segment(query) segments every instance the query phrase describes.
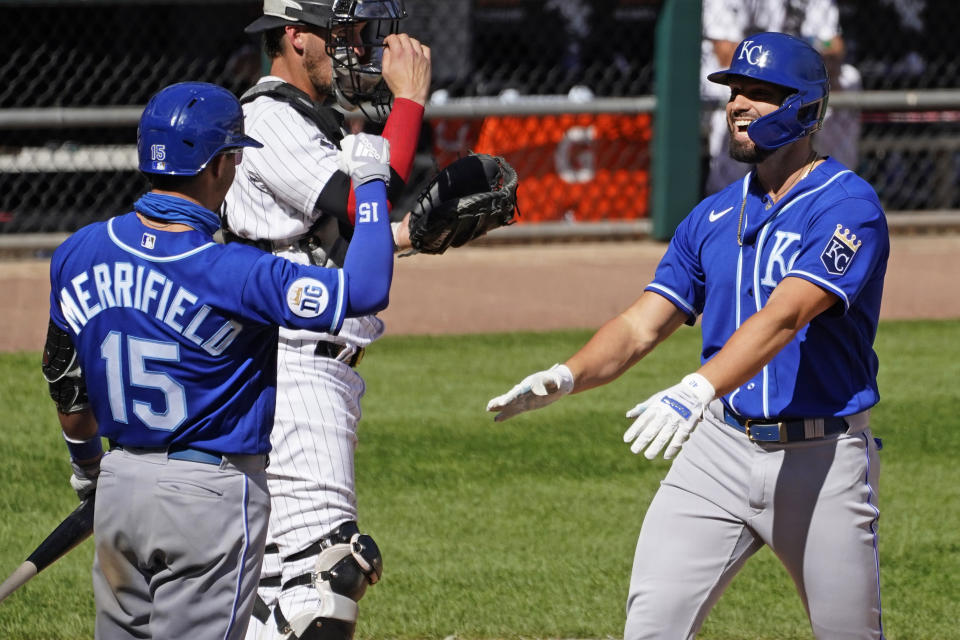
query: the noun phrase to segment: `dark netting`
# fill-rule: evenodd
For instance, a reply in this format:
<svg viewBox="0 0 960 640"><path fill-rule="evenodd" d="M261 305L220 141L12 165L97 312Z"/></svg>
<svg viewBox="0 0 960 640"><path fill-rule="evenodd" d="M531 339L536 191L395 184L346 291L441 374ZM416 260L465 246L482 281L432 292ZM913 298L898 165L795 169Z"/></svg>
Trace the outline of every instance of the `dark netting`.
<svg viewBox="0 0 960 640"><path fill-rule="evenodd" d="M860 69L864 90L954 88L960 86L960 40L955 36L960 25L960 4L955 0L842 0L838 3L841 10L841 23L850 61Z"/></svg>
<svg viewBox="0 0 960 640"><path fill-rule="evenodd" d="M196 80L218 83L239 94L259 76L263 63L256 39L243 34L243 27L261 13L262 1L71 1L0 2L0 112L31 109L141 107L154 92L175 81ZM407 0L406 30L433 47L433 93L455 99L487 98L505 95L557 96L581 87L598 97L644 96L652 93L656 23L662 3L656 0ZM618 204L624 192L635 199L648 196L649 139L652 120L629 118L596 119L434 120L424 128L416 182L428 179L435 164L444 164L468 148L515 144L510 157L523 166L544 219L603 219L632 206L635 215L646 215L647 205ZM128 118L93 127L61 128L38 125L0 129L0 233L66 231L129 209L147 183L136 171L135 130ZM865 91L960 88L960 11L956 0L839 0L848 62L856 68ZM864 110L854 118L861 128L855 168L875 186L888 210L960 209L960 104L954 107L916 111ZM605 166L612 153L618 166Z"/></svg>

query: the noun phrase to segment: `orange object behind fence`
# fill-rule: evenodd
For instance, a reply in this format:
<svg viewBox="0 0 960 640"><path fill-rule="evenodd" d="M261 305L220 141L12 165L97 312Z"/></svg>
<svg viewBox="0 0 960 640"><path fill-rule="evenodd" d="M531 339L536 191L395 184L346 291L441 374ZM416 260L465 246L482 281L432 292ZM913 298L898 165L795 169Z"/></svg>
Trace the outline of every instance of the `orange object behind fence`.
<svg viewBox="0 0 960 640"><path fill-rule="evenodd" d="M522 116L490 117L480 120L437 120L433 122L436 160L442 168L469 150L503 156L515 167L520 178L518 201L521 216L518 222L620 220L647 217L649 210L649 151L651 132L651 116L647 114L624 115L608 114L566 114L554 116Z"/></svg>

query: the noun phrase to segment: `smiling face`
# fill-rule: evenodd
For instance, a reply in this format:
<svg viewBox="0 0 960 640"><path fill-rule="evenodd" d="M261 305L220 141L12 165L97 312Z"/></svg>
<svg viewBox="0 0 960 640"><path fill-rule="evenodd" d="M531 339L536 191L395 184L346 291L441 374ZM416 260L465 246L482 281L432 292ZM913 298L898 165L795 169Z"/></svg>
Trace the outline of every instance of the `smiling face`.
<svg viewBox="0 0 960 640"><path fill-rule="evenodd" d="M730 134L729 149L730 156L737 161L755 164L770 156L774 152L761 149L748 137L747 128L753 121L777 110L792 90L770 83L741 76L730 77L729 84L731 95L726 107L727 123Z"/></svg>

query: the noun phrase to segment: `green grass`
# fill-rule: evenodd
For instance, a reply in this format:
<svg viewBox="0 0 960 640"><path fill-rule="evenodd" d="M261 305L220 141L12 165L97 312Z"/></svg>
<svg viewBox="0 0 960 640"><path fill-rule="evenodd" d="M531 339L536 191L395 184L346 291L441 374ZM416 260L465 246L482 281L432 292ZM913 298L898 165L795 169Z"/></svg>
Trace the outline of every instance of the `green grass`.
<svg viewBox="0 0 960 640"><path fill-rule="evenodd" d="M487 399L504 391L526 374L566 358L591 335L583 331L452 337L387 337L373 345L360 367L368 386L357 456L361 527L373 534L384 552L385 578L363 600L357 638L620 638L633 548L646 506L670 464L631 455L621 440L626 410L651 393L673 383L696 364L699 336L697 329L684 329L618 382L497 425L484 410ZM884 322L878 339L883 399L872 415L875 434L884 439L880 529L885 627L890 640L960 638L954 619L960 590L960 472L956 461L960 436L957 426L960 322ZM0 572L10 573L76 503L66 481L70 470L39 372L37 353L0 356L0 404L7 427L0 469ZM0 639L92 638L93 607L89 575L92 547L89 540L0 605ZM790 579L771 553L761 552L746 566L708 619L702 639L810 638L809 628Z"/></svg>

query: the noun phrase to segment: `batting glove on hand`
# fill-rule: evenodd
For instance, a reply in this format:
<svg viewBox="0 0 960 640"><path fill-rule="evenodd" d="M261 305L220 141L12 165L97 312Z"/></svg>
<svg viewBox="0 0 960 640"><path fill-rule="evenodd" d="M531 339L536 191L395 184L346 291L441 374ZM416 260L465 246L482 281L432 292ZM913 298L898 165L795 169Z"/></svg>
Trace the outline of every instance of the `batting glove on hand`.
<svg viewBox="0 0 960 640"><path fill-rule="evenodd" d="M636 455L646 448L645 457L652 460L669 441L669 445L664 453L664 459L672 459L678 452L703 414L705 406L714 398L715 390L711 383L702 376L695 373L684 377L681 383L656 394L627 412L626 417L636 419L624 434L623 438L626 443L633 442L631 449Z"/></svg>
<svg viewBox="0 0 960 640"><path fill-rule="evenodd" d="M341 149L338 154L338 165L340 170L350 176L355 187L374 180L382 180L389 185L390 171L389 162L390 158L389 143L385 138L363 133L349 135L344 137L340 144Z"/></svg>
<svg viewBox="0 0 960 640"><path fill-rule="evenodd" d="M70 462L73 469L73 474L70 478L70 485L76 492L82 502L95 493L98 478L100 471L100 458L97 458L95 462L80 465L73 461Z"/></svg>
<svg viewBox="0 0 960 640"><path fill-rule="evenodd" d="M497 422L501 422L523 412L541 408L552 403L573 390L574 383L573 374L565 364L556 364L549 369L529 375L507 393L492 399L488 402L487 411L501 411L493 418Z"/></svg>

